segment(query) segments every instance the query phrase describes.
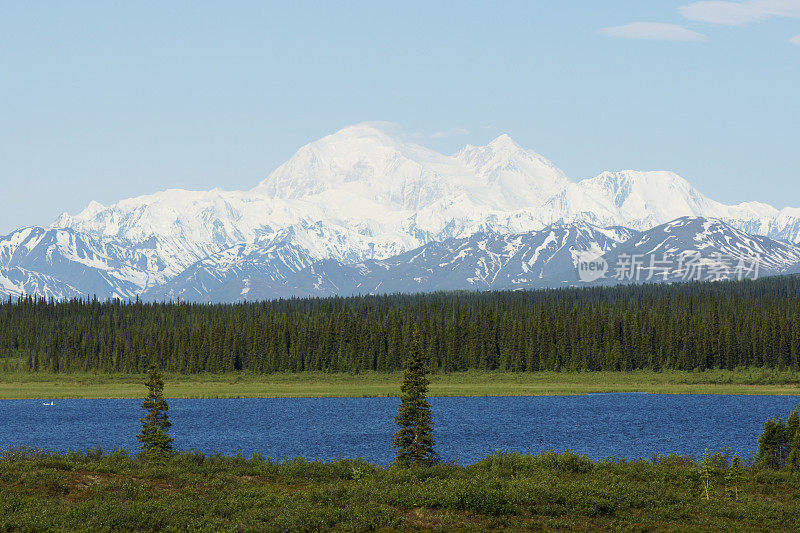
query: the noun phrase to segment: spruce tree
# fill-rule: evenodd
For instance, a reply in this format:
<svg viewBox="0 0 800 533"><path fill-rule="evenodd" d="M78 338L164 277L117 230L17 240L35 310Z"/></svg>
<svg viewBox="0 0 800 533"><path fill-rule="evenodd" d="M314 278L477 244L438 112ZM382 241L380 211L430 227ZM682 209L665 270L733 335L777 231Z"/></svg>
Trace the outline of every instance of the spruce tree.
<svg viewBox="0 0 800 533"><path fill-rule="evenodd" d="M174 439L169 436L169 429L172 425L168 418L167 412L169 408L163 394L164 384L160 373L155 365L150 365L148 379L145 383L149 391L142 404L142 408L145 412L145 416L141 419L142 429L137 438L141 444L141 455L147 459L163 459L172 453L172 443Z"/></svg>
<svg viewBox="0 0 800 533"><path fill-rule="evenodd" d="M737 451L732 458L730 467L725 478L729 485L728 489L730 494L735 500L739 499L740 486L743 478L744 472L740 456L738 450Z"/></svg>
<svg viewBox="0 0 800 533"><path fill-rule="evenodd" d="M703 454L702 458L701 469L701 483L704 490L705 499L710 500L710 491L711 483L710 485L711 478L713 474L711 464L711 457L707 450Z"/></svg>
<svg viewBox="0 0 800 533"><path fill-rule="evenodd" d="M786 427L787 435L787 440L791 441L797 431L800 431L800 414L797 410L792 411L787 419Z"/></svg>
<svg viewBox="0 0 800 533"><path fill-rule="evenodd" d="M793 473L800 471L800 417L798 414L798 410L791 411L791 413L787 421L787 437L789 449L786 462L789 470Z"/></svg>
<svg viewBox="0 0 800 533"><path fill-rule="evenodd" d="M776 422L772 419L767 419L764 424L764 428L759 438L758 443L757 459L767 468L775 468L777 464L777 454L775 449L776 433Z"/></svg>
<svg viewBox="0 0 800 533"><path fill-rule="evenodd" d="M800 431L796 431L794 435L789 442L790 448L786 461L787 467L793 474L800 471Z"/></svg>
<svg viewBox="0 0 800 533"><path fill-rule="evenodd" d="M414 465L430 465L439 460L434 449L433 422L431 407L427 399L427 392L429 381L426 376L428 371L420 345L419 334L415 327L412 333L408 356L404 366L404 373L401 385L401 401L395 421L400 427L395 436L393 444L396 449L395 463L400 466L407 467Z"/></svg>
<svg viewBox="0 0 800 533"><path fill-rule="evenodd" d="M765 420L764 430L759 438L757 458L765 467L775 469L781 469L785 464L788 440L787 437L787 428L780 418L776 420L771 419Z"/></svg>

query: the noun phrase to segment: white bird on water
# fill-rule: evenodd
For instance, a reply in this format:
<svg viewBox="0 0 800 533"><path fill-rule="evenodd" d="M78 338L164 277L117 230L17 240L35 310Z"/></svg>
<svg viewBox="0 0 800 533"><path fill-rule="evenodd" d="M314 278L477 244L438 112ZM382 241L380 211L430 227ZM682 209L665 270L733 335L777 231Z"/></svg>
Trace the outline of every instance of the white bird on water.
<svg viewBox="0 0 800 533"><path fill-rule="evenodd" d="M43 402L42 406L52 406L54 405L54 401L50 401L49 403L47 402Z"/></svg>

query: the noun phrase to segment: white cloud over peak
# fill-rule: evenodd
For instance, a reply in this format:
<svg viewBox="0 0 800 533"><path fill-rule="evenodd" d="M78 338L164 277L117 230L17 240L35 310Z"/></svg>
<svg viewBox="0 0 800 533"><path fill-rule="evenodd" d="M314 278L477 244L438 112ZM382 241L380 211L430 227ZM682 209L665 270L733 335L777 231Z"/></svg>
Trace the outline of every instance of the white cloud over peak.
<svg viewBox="0 0 800 533"><path fill-rule="evenodd" d="M429 136L434 139L443 138L468 134L469 132L468 130L461 128L452 128L452 129L441 131L437 131Z"/></svg>
<svg viewBox="0 0 800 533"><path fill-rule="evenodd" d="M741 26L753 22L775 17L781 17L800 18L800 0L749 0L745 1L698 1L679 8L680 13L689 20L730 26Z"/></svg>
<svg viewBox="0 0 800 533"><path fill-rule="evenodd" d="M605 35L618 38L689 42L694 41L701 41L707 38L705 35L688 29L682 26L674 24L653 22L636 22L624 25L602 28L599 32Z"/></svg>
<svg viewBox="0 0 800 533"><path fill-rule="evenodd" d="M789 39L789 42L796 45L800 46L800 35L797 35Z"/></svg>

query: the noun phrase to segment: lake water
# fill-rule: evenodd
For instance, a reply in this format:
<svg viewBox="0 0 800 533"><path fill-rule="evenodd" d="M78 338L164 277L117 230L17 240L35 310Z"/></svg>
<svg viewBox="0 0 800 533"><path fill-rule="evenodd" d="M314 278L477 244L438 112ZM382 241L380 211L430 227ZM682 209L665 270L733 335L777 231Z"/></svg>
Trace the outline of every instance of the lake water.
<svg viewBox="0 0 800 533"><path fill-rule="evenodd" d="M786 418L789 412L800 407L800 396L660 395L630 393L575 396L432 398L438 452L442 459L471 464L499 448L523 452L571 449L596 459L649 457L652 452L700 455L706 449L713 451L729 447L745 453L755 451L765 418ZM199 450L208 453L252 455L257 452L273 458L305 457L311 459L362 458L375 463L389 463L393 456L391 442L396 427L393 422L399 400L395 398L324 398L310 399L169 399L175 448L186 451ZM42 400L0 400L0 446L23 445L57 451L101 446L108 451L117 446L137 452L141 412L140 400L56 400L53 406L44 406Z"/></svg>

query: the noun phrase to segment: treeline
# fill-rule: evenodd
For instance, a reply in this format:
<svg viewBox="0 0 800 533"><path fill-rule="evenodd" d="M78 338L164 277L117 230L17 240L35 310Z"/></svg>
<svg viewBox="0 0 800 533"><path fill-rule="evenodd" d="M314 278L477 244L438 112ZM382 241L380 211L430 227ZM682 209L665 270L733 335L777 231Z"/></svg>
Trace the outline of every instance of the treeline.
<svg viewBox="0 0 800 533"><path fill-rule="evenodd" d="M283 300L255 303L216 305L79 300L56 302L26 298L0 304L0 369L18 368L59 372L88 371L141 373L153 362L164 371L186 373L238 371L261 373L311 371L347 372L400 370L416 324L430 367L435 371L486 370L535 371L539 370L728 369L753 366L796 370L800 344L800 278L792 276L754 281L613 287L522 292L452 293Z"/></svg>

